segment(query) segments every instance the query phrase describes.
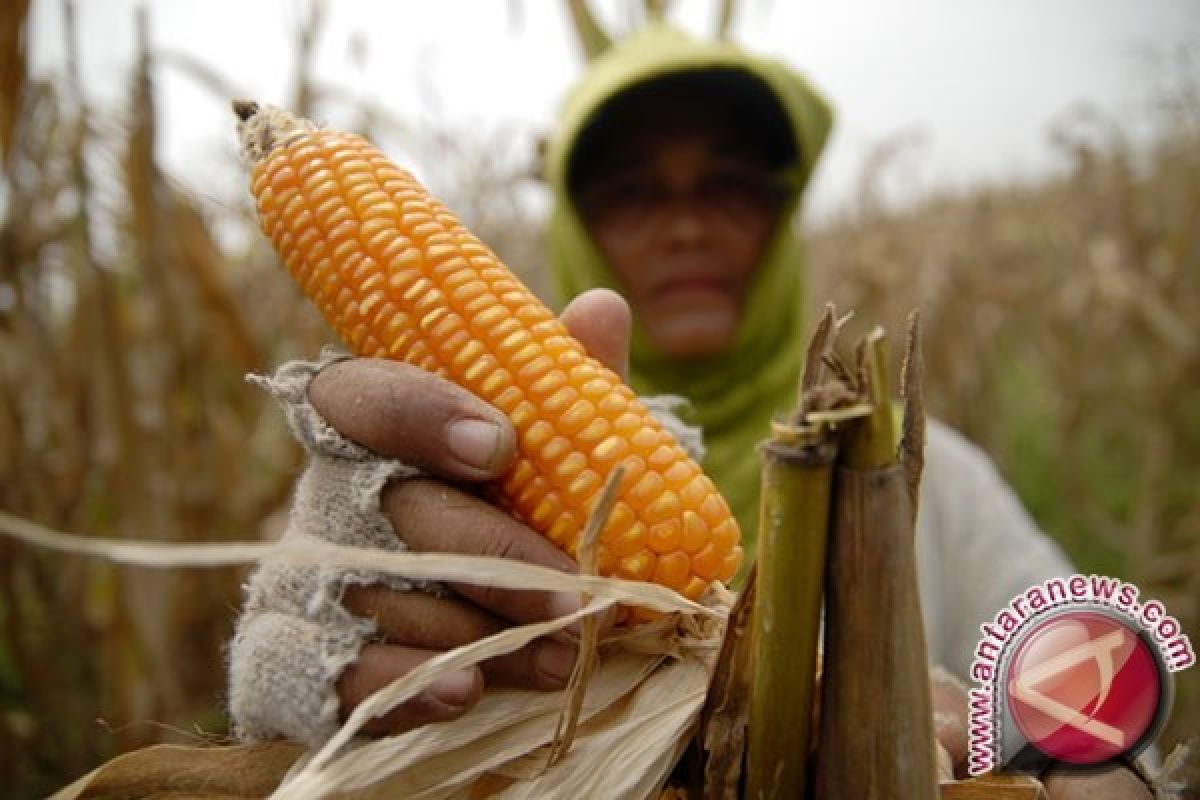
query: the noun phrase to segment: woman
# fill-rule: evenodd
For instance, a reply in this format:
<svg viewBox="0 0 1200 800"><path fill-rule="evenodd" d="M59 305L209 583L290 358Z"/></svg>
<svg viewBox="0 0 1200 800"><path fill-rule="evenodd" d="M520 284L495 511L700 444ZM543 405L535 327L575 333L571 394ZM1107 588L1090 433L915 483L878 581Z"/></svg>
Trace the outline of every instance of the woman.
<svg viewBox="0 0 1200 800"><path fill-rule="evenodd" d="M668 28L653 25L597 59L567 100L560 129L548 152L548 177L556 199L549 230L553 272L564 300L574 298L561 317L592 354L627 375L641 394L677 394L689 400L688 421L704 429L705 464L739 517L748 554L753 551L759 468L755 450L773 414L793 406L802 353L802 247L791 223L832 121L826 103L790 68L723 43L700 43ZM499 475L514 455L514 433L503 415L461 389L405 365L365 360L288 365L270 382L313 458L298 490L292 528L340 541L390 548L504 555L571 571L575 565L545 539L451 482L482 481ZM577 608L576 598L455 586L452 593L433 594L375 576L264 567L253 580L232 653L230 706L241 734L251 739L286 734L316 744L365 696L434 654L515 623L543 620ZM1062 554L1033 524L981 452L942 426L931 423L917 537L921 589L931 661L965 677L982 623L1027 586L1071 569ZM371 732L397 731L460 714L478 700L484 681L549 689L564 685L576 654L571 640L547 640L447 678L370 726ZM939 738L961 765L965 755L965 697L950 679L935 680Z"/></svg>

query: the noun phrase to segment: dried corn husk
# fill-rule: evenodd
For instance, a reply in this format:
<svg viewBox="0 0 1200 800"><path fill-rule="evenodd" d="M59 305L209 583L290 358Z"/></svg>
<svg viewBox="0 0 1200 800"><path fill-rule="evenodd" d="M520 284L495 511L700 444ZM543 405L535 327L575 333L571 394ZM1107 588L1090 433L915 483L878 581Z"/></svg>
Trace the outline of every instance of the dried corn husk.
<svg viewBox="0 0 1200 800"><path fill-rule="evenodd" d="M53 531L0 512L0 532L41 546L134 564L163 567L204 566L274 559L296 564L339 564L347 568L373 568L419 580L465 581L491 586L585 593L590 598L577 613L549 622L516 627L433 658L365 701L320 751L304 753L291 744L200 748L158 747L126 754L58 792L59 800L96 797L141 796L168 791L197 799L246 795L247 784L276 786L271 797L448 798L657 797L694 731L734 595L716 583L700 604L658 585L561 572L508 560L436 554L388 553L336 546L315 540L294 544L176 545L79 537ZM478 706L460 719L373 741L354 738L364 721L421 691L441 675L517 648L617 603L646 607L665 615L656 621L619 631L600 643L599 659L582 702L572 747L555 766L545 766L568 694L490 688ZM248 772L231 764L252 765Z"/></svg>

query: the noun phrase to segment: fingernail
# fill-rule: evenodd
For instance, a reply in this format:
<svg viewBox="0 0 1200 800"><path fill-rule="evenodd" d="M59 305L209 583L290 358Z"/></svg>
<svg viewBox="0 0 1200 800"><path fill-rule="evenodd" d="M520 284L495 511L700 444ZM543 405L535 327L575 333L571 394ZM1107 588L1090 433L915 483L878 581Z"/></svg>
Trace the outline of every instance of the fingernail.
<svg viewBox="0 0 1200 800"><path fill-rule="evenodd" d="M461 670L439 678L426 690L438 701L453 709L459 709L468 705L472 700L476 692L476 682L477 678L474 670Z"/></svg>
<svg viewBox="0 0 1200 800"><path fill-rule="evenodd" d="M447 445L454 456L467 465L481 469L487 469L493 466L500 443L500 430L496 424L478 419L459 419L449 425L447 431Z"/></svg>
<svg viewBox="0 0 1200 800"><path fill-rule="evenodd" d="M548 603L547 610L552 618L559 618L578 612L581 607L580 596L573 594L555 593ZM581 620L576 620L558 632L558 637L574 642L578 640L582 633Z"/></svg>
<svg viewBox="0 0 1200 800"><path fill-rule="evenodd" d="M575 648L551 641L546 641L539 647L535 660L535 667L539 674L550 681L565 685L569 680L577 659L577 652Z"/></svg>
<svg viewBox="0 0 1200 800"><path fill-rule="evenodd" d="M566 593L555 593L550 599L548 605L548 612L552 618L557 618L573 614L579 611L581 607L581 603L579 595Z"/></svg>

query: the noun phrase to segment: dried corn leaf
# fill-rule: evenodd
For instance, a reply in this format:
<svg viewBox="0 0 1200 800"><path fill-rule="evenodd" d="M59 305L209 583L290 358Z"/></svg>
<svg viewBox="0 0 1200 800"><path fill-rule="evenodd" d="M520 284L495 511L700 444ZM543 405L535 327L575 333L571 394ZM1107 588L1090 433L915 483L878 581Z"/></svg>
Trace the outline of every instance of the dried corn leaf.
<svg viewBox="0 0 1200 800"><path fill-rule="evenodd" d="M272 742L260 744L205 748L170 745L159 745L138 750L115 758L56 793L51 800L98 800L102 798L155 797L184 797L199 800L264 797L272 791L304 749L299 745L286 742Z"/></svg>
<svg viewBox="0 0 1200 800"><path fill-rule="evenodd" d="M749 708L749 693L752 668L752 652L751 621L757 582L757 563L753 563L741 592L731 610L727 621L726 632L714 669L714 673L701 721L699 737L704 756L703 774L693 781L693 788L702 797L718 800L736 800L742 772Z"/></svg>
<svg viewBox="0 0 1200 800"><path fill-rule="evenodd" d="M505 798L614 796L656 798L696 727L734 596L716 584L701 605L659 585L583 575L571 575L510 560L434 554L390 553L336 546L315 540L298 544L178 545L78 537L47 529L0 512L0 532L33 544L127 563L161 567L210 566L271 558L297 564L337 564L349 569L371 568L415 579L461 581L500 587L575 592L591 597L578 612L552 621L516 627L433 658L364 701L327 745L296 762L271 797L444 798L501 797ZM354 738L364 722L421 691L440 676L506 652L616 604L642 605L668 617L609 637L581 705L574 744L558 764L543 769L568 692L542 693L510 689L488 690L478 706L462 718L371 742ZM143 795L176 780L186 783L181 796L208 798L239 796L228 763L246 752L237 748L194 748L195 758L180 766L177 749L140 751L113 761L59 793L60 800L93 797ZM263 767L273 779L283 756L269 749L270 762Z"/></svg>

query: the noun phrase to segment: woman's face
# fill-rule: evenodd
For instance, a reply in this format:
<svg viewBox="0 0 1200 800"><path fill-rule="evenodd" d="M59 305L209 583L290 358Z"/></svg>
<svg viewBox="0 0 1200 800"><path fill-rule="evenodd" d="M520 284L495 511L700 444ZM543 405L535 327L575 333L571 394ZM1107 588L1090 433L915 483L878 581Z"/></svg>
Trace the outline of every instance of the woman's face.
<svg viewBox="0 0 1200 800"><path fill-rule="evenodd" d="M635 114L628 124L612 126L622 134L602 149L578 189L578 204L587 229L616 276L650 342L667 356L690 360L719 354L731 345L738 331L750 283L778 221L783 195L776 176L756 152L749 135L732 122L701 107L656 111L657 123Z"/></svg>

